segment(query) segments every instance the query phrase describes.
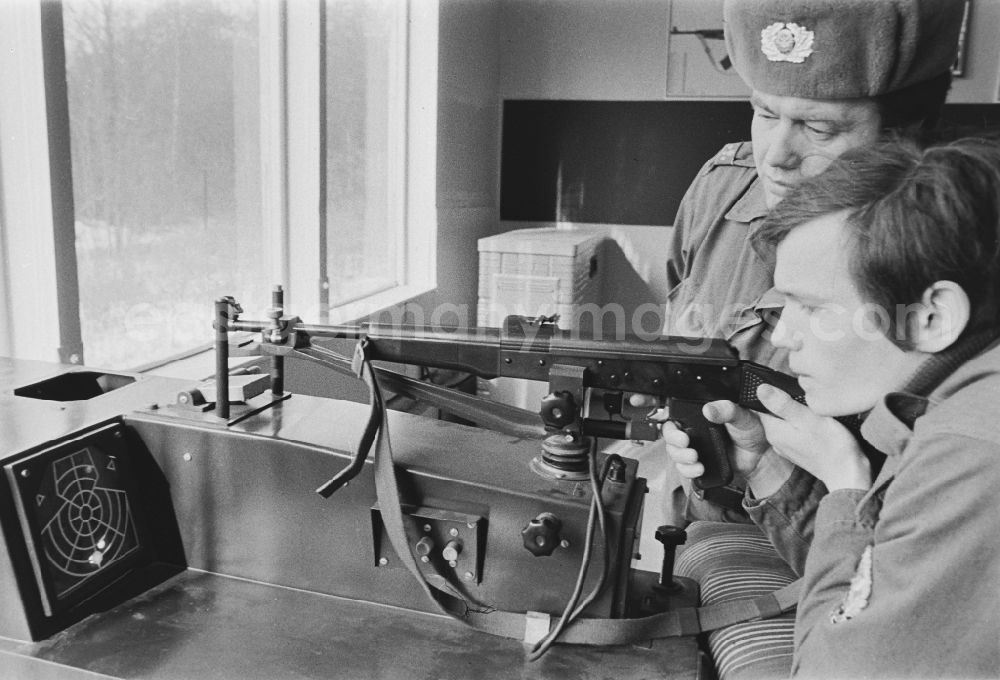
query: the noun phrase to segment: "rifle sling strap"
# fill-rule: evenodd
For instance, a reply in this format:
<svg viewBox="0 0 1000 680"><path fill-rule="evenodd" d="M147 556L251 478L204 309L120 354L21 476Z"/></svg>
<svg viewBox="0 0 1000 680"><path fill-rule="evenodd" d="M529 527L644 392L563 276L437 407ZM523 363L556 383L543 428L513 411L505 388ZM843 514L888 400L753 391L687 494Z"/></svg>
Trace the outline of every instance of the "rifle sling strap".
<svg viewBox="0 0 1000 680"><path fill-rule="evenodd" d="M383 523L393 549L440 612L448 615L479 631L532 643L549 633L550 621L548 614L534 612L519 613L498 610L467 602L458 595L443 591L450 585L440 576L440 585L430 583L411 552L406 534L399 489L389 438L386 407L372 367L367 356L367 338L363 338L356 346L354 364L356 372L369 388L372 414L362 441L372 441L374 427L374 468L376 493ZM797 603L800 581L796 581L776 591L759 597L697 607L685 607L641 618L619 619L577 619L564 629L557 641L568 644L605 645L642 644L657 638L693 635L740 622L769 618L791 610ZM358 455L365 457L368 451L359 451Z"/></svg>

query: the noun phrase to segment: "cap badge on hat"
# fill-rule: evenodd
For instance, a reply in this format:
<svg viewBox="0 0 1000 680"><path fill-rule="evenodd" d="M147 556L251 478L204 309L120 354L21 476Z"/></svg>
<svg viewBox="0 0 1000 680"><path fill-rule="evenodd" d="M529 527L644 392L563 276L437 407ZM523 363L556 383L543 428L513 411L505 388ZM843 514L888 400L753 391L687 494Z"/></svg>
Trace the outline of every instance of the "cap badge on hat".
<svg viewBox="0 0 1000 680"><path fill-rule="evenodd" d="M768 26L761 31L761 49L769 61L782 62L801 63L814 52L812 48L815 36L813 32L796 23L787 23L777 22Z"/></svg>

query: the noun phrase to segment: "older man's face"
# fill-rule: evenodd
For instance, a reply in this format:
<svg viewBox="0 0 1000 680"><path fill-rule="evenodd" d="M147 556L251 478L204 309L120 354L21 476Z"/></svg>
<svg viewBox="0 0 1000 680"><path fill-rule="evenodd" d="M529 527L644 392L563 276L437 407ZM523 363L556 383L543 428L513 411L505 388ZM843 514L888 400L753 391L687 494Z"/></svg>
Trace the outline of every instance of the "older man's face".
<svg viewBox="0 0 1000 680"><path fill-rule="evenodd" d="M870 99L820 100L770 95L755 91L750 99L754 110L751 131L755 164L762 182L768 208L774 207L801 178L817 174L827 166L831 160L849 149L872 143L878 138L880 130L880 118L875 101Z"/></svg>

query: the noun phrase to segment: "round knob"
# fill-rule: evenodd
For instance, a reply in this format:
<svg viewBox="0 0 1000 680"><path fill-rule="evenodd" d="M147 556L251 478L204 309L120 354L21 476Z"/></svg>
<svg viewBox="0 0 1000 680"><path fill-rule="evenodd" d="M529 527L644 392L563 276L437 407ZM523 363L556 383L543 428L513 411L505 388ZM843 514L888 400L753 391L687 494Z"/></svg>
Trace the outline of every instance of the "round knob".
<svg viewBox="0 0 1000 680"><path fill-rule="evenodd" d="M183 406L197 406L207 403L201 391L195 388L189 390L181 391L177 396L177 403Z"/></svg>
<svg viewBox="0 0 1000 680"><path fill-rule="evenodd" d="M663 546L663 560L659 577L659 586L673 588L673 572L675 556L677 546L685 543L687 538L686 531L678 527L670 525L661 525L655 531L654 536Z"/></svg>
<svg viewBox="0 0 1000 680"><path fill-rule="evenodd" d="M527 526L521 531L524 547L535 556L549 556L559 544L560 540L561 520L552 513L545 512L540 514L529 522Z"/></svg>
<svg viewBox="0 0 1000 680"><path fill-rule="evenodd" d="M442 551L442 556L446 562L450 562L457 561L459 555L462 547L458 541L450 540L445 546Z"/></svg>
<svg viewBox="0 0 1000 680"><path fill-rule="evenodd" d="M686 531L678 527L670 525L662 525L657 528L654 535L655 539L662 544L665 548L670 547L674 548L686 542Z"/></svg>
<svg viewBox="0 0 1000 680"><path fill-rule="evenodd" d="M548 427L560 429L571 425L576 419L576 410L575 401L572 394L567 391L554 392L543 397L540 412L543 423Z"/></svg>
<svg viewBox="0 0 1000 680"><path fill-rule="evenodd" d="M415 549L417 554L421 556L429 556L434 546L434 542L430 537L424 536L416 543Z"/></svg>

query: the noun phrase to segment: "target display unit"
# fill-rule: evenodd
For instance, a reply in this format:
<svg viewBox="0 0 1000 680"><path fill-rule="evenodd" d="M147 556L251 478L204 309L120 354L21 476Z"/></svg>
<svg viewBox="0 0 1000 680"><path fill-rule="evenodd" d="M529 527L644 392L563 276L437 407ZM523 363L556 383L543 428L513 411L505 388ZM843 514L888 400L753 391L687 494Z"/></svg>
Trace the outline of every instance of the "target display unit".
<svg viewBox="0 0 1000 680"><path fill-rule="evenodd" d="M40 641L91 615L118 604L183 571L186 566L176 521L170 503L167 481L130 432L122 416L135 406L163 399L177 387L141 376L89 371L35 362L20 362L0 358L0 382L12 389L0 389L0 595L0 638Z"/></svg>
<svg viewBox="0 0 1000 680"><path fill-rule="evenodd" d="M114 581L149 556L130 496L132 479L124 469L128 464L124 443L124 432L121 423L110 423L83 437L73 438L3 466L13 493L17 514L26 542L27 553L40 594L40 603L47 618L57 616Z"/></svg>

